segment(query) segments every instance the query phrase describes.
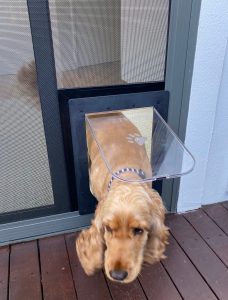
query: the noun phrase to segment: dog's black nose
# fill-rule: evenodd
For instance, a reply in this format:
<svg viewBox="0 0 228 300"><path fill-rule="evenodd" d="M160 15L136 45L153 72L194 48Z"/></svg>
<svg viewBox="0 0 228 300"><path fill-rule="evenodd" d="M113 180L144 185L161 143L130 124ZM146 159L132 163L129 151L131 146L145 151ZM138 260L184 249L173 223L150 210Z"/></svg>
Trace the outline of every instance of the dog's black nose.
<svg viewBox="0 0 228 300"><path fill-rule="evenodd" d="M110 271L110 276L114 279L120 281L124 280L128 275L128 272L120 270L112 270L114 271Z"/></svg>

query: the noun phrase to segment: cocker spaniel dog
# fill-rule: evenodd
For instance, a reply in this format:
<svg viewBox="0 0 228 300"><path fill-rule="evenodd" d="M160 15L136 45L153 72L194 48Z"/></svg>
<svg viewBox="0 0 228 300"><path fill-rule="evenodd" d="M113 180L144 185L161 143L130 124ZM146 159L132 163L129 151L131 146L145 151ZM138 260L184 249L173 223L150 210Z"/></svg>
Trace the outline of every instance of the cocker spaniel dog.
<svg viewBox="0 0 228 300"><path fill-rule="evenodd" d="M79 259L86 273L91 276L95 271L104 267L107 277L112 280L127 283L133 281L139 273L144 262L152 264L164 258L164 253L168 238L168 228L164 225L165 211L162 200L157 192L151 188L151 183L128 183L114 178L110 173L102 158L96 143L87 127L87 142L90 165L90 187L91 191L98 201L94 219L90 228L81 232L76 242L76 248ZM100 119L96 123L96 131L104 149L106 149L106 158L111 164L116 174L121 173L121 177L136 180L148 176L152 171L143 140L137 128L121 113L114 113L113 120ZM33 61L20 69L17 75L19 89L27 101L40 110L40 106L36 80L35 62ZM116 129L118 125L118 135Z"/></svg>
<svg viewBox="0 0 228 300"><path fill-rule="evenodd" d="M87 137L88 153L90 164L90 187L91 191L98 201L95 216L89 229L83 230L79 235L76 241L76 248L79 259L84 270L88 275L92 275L95 271L104 267L107 277L112 280L124 283L128 283L134 280L140 272L143 262L152 264L164 258L164 253L168 238L168 228L164 225L165 213L165 209L161 197L156 191L151 188L151 183L128 183L117 179L110 174L102 158L96 143L87 124ZM114 122L109 122L104 118L100 118L96 122L96 133L103 149L106 149L106 157L113 167L116 174L121 174L121 178L139 179L144 177L151 172L151 168L144 144L133 140L128 140L128 135L140 137L140 133L136 127L121 113L113 113ZM116 131L118 125L118 135Z"/></svg>

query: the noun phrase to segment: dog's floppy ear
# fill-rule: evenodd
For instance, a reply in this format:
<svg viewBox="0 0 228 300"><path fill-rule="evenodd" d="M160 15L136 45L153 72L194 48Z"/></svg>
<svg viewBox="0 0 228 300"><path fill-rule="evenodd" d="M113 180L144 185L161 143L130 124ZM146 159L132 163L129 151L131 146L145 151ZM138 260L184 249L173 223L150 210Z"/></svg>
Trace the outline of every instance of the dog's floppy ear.
<svg viewBox="0 0 228 300"><path fill-rule="evenodd" d="M92 224L89 229L82 231L79 235L76 241L76 249L79 259L84 270L87 275L92 275L97 270L103 268L104 252L104 246L103 234L104 234L101 222L99 218L99 214L97 212L97 208L95 218L92 222Z"/></svg>
<svg viewBox="0 0 228 300"><path fill-rule="evenodd" d="M168 227L166 227L164 223L165 215L165 209L160 196L155 190L150 190L149 193L151 201L150 204L150 211L151 219L150 230L148 235L148 239L145 250L144 255L144 261L150 264L153 264L161 259L165 258L164 252L165 248L168 243L168 238L169 234Z"/></svg>

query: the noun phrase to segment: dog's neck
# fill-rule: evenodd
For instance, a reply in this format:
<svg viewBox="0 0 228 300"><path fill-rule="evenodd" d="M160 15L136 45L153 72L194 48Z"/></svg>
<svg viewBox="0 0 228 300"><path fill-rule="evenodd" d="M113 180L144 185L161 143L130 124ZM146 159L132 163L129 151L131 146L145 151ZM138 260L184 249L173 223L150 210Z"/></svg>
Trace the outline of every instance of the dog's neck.
<svg viewBox="0 0 228 300"><path fill-rule="evenodd" d="M141 179L145 179L146 177L145 172L141 169L139 169L128 167L120 169L118 171L114 173L117 177L122 174L127 173L133 173L140 177ZM111 189L112 183L116 177L114 176L112 176L108 184L107 190L109 191Z"/></svg>

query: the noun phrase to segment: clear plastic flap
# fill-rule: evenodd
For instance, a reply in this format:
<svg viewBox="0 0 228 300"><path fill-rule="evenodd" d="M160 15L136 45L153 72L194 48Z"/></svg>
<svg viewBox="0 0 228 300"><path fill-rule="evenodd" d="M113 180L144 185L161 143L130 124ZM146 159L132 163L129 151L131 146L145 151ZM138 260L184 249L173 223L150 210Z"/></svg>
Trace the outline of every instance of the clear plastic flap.
<svg viewBox="0 0 228 300"><path fill-rule="evenodd" d="M191 154L159 114L155 108L151 107L145 108L138 108L126 110L104 112L100 113L86 114L86 122L87 128L96 142L99 151L108 169L112 176L122 181L135 182L145 182L158 180L158 179L179 177L192 171L194 167L195 161ZM132 176L132 173L138 173L137 176ZM118 171L125 170L122 172Z"/></svg>

